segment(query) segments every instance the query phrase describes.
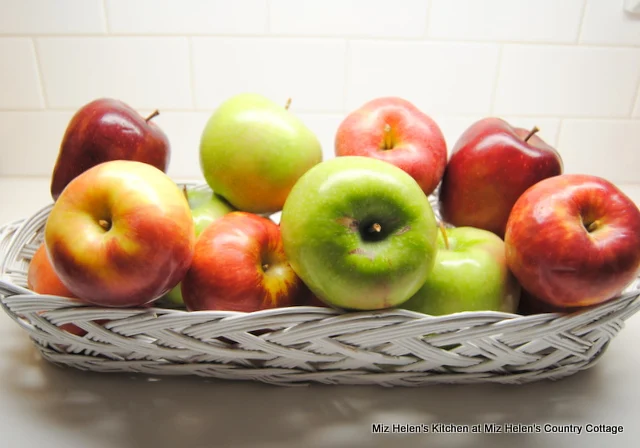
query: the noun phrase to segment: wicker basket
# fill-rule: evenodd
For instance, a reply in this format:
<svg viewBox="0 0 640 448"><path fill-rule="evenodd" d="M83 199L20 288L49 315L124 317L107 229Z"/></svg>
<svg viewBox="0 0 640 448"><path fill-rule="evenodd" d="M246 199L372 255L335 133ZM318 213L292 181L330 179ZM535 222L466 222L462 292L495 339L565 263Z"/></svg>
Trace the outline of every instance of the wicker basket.
<svg viewBox="0 0 640 448"><path fill-rule="evenodd" d="M9 316L27 332L44 358L56 364L100 372L136 372L157 375L195 375L234 380L252 380L281 385L309 384L315 382L334 384L375 384L385 386L413 386L437 383L522 383L544 379L559 379L594 365L604 353L611 339L622 329L624 321L640 308L640 279L636 279L619 297L599 306L569 314L539 314L527 316L494 312L467 312L435 317L405 310L343 313L333 309L316 307L293 307L248 313L215 311L193 312L164 308L114 309L72 304L65 298L35 294L26 288L26 274L31 257L42 242L44 227L51 205L29 218L6 225L0 230L0 303ZM71 322L88 333L77 337L58 326ZM103 326L95 320L109 320ZM188 188L207 188L202 186L187 185Z"/></svg>

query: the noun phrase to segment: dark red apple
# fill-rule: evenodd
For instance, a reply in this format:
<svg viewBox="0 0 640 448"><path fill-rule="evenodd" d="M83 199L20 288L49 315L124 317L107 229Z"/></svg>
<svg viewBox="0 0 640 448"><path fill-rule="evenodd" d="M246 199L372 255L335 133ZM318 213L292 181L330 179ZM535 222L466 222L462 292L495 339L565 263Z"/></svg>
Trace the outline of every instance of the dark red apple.
<svg viewBox="0 0 640 448"><path fill-rule="evenodd" d="M284 252L279 226L267 218L247 212L231 212L210 224L197 239L194 255L190 268L183 279L181 288L184 302L188 311L205 310L220 310L250 312L259 310L296 305L305 290L302 282L290 266Z"/></svg>
<svg viewBox="0 0 640 448"><path fill-rule="evenodd" d="M338 128L335 140L335 155L340 156L364 156L376 158L397 166L414 178L426 195L432 193L440 182L447 162L447 149L444 137L436 122L411 103L403 99L394 97L383 97L368 102L347 116Z"/></svg>
<svg viewBox="0 0 640 448"><path fill-rule="evenodd" d="M607 180L594 176L565 174L543 180L525 191L513 207L506 227L505 248L508 266L525 290L536 298L557 308L573 308L598 304L617 296L640 272L640 211L633 201Z"/></svg>
<svg viewBox="0 0 640 448"><path fill-rule="evenodd" d="M90 102L77 111L69 123L64 135L53 172L51 186L51 195L55 201L70 181L86 170L100 163L113 160L130 160L146 163L166 172L170 156L170 146L168 138L160 128L150 120L159 113L156 111L145 119L124 102L114 99L102 98Z"/></svg>
<svg viewBox="0 0 640 448"><path fill-rule="evenodd" d="M454 146L442 180L440 192L440 209L444 220L456 226L471 226L491 231L503 238L507 221L512 207L520 196L527 188L544 179L561 174L563 170L563 164L559 153L535 134L537 128L531 131L520 128L515 128L502 119L490 117L478 121L469 127L461 136Z"/></svg>
<svg viewBox="0 0 640 448"><path fill-rule="evenodd" d="M539 299L527 291L525 290L521 290L520 299L517 314L528 315L550 313L561 313L565 314L584 310L588 308L584 306L566 307L562 307L550 304Z"/></svg>

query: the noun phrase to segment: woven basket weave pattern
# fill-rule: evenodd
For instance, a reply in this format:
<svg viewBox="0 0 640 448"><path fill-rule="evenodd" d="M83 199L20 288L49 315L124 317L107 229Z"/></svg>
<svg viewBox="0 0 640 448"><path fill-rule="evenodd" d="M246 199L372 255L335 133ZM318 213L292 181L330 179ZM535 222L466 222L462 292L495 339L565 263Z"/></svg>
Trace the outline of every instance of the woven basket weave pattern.
<svg viewBox="0 0 640 448"><path fill-rule="evenodd" d="M482 382L521 383L544 379L558 379L590 367L601 358L612 338L622 329L624 321L640 309L640 279L630 285L620 297L605 304L573 314L542 314L527 316L494 312L471 312L435 317L400 309L369 312L342 313L329 308L295 307L248 313L217 311L195 312L158 308L134 309L109 309L87 305L71 306L67 299L36 294L26 289L26 274L30 260L43 239L44 224L51 209L49 205L30 218L3 226L0 238L0 259L2 263L0 286L0 305L30 336L44 358L54 363L86 370L106 372L138 372L156 375L196 375L235 380L253 380L282 385L304 384L314 382L334 384L377 384L385 386L413 386L435 383L475 383ZM66 332L58 326L71 322L88 333L82 337ZM103 326L95 320L109 320Z"/></svg>

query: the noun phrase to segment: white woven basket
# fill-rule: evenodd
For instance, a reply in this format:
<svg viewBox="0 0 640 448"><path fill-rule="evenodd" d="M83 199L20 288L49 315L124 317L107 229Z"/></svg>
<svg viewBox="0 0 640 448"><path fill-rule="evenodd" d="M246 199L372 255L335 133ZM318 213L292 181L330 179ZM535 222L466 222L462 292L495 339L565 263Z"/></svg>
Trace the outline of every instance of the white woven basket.
<svg viewBox="0 0 640 448"><path fill-rule="evenodd" d="M27 269L32 256L43 240L43 230L51 205L29 218L5 225L0 231L0 304L10 317L26 331L44 358L56 364L99 372L136 372L157 375L195 375L236 380L252 380L281 385L307 384L314 382L334 384L375 384L385 386L413 386L437 383L522 383L544 379L558 379L590 367L602 357L611 339L623 328L623 322L640 309L640 279L636 279L619 297L602 305L569 314L546 313L527 316L495 312L467 312L435 317L405 310L342 313L333 309L316 307L292 307L249 313L215 311L193 312L163 308L117 309L73 304L63 297L40 295L26 289ZM86 335L78 337L58 327L70 322L87 331ZM94 320L109 320L105 325L95 324Z"/></svg>

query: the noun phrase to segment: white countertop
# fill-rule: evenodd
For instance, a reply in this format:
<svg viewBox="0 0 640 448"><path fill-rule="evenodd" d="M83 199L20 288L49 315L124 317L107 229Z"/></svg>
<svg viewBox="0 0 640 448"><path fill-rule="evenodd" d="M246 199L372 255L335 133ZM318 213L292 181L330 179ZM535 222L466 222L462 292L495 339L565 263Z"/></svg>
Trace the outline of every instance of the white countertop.
<svg viewBox="0 0 640 448"><path fill-rule="evenodd" d="M640 316L631 317L622 331L612 342L600 362L590 369L555 382L546 381L514 386L491 385L429 386L418 388L387 388L363 386L316 386L289 388L253 383L210 380L194 377L151 377L136 375L92 373L54 366L39 358L27 335L4 312L0 313L0 447L124 448L143 447L259 447L270 448L337 446L351 447L426 446L478 446L513 447L516 442L523 448L552 446L599 447L637 446L640 435L640 349ZM570 425L603 424L623 426L623 432L617 435L499 434L457 434L373 435L371 423L453 423L470 425L488 421L503 423ZM26 217L49 203L48 179L0 179L0 224Z"/></svg>

